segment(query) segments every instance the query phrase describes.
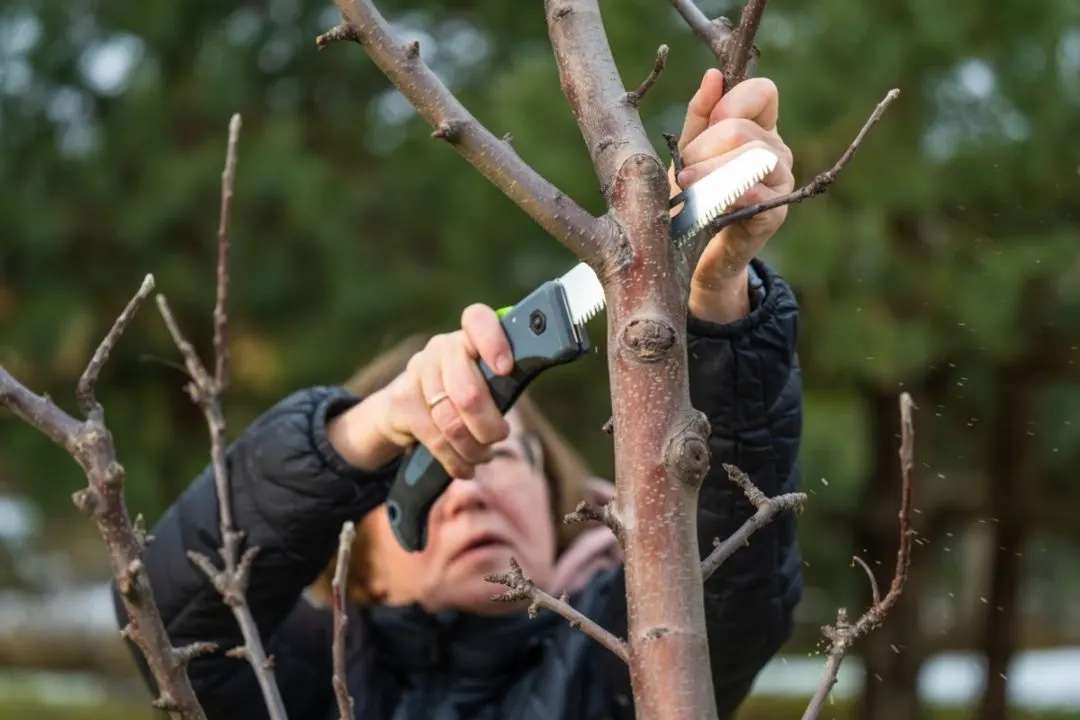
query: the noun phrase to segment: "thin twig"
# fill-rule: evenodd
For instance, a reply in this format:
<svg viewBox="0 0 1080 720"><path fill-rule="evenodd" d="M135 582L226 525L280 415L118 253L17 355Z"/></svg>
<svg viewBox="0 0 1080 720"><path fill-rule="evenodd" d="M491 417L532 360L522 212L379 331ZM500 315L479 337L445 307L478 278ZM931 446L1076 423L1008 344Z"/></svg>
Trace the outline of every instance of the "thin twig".
<svg viewBox="0 0 1080 720"><path fill-rule="evenodd" d="M714 548L702 562L702 581L708 580L731 555L740 548L749 544L749 539L755 532L769 523L780 513L789 510L800 511L808 498L805 493L789 493L769 498L753 484L748 475L732 464L724 464L729 479L740 487L752 505L757 509L756 513L746 520L735 533L722 541L716 539Z"/></svg>
<svg viewBox="0 0 1080 720"><path fill-rule="evenodd" d="M322 50L332 43L343 41L359 42L359 36L354 28L347 23L343 22L316 37L316 44L319 50Z"/></svg>
<svg viewBox="0 0 1080 720"><path fill-rule="evenodd" d="M602 523L610 529L620 543L624 540L622 524L615 511L614 501L610 501L597 508L583 499L578 504L573 512L566 514L563 519L564 524L571 524L592 521Z"/></svg>
<svg viewBox="0 0 1080 720"><path fill-rule="evenodd" d="M807 184L791 193L760 203L720 215L710 222L687 243L687 257L694 262L689 265L693 267L708 241L721 230L729 225L744 221L758 214L780 206L798 203L806 199L825 192L844 168L862 143L866 135L879 120L887 108L901 94L898 88L888 92L869 117L855 138L831 169L816 176Z"/></svg>
<svg viewBox="0 0 1080 720"><path fill-rule="evenodd" d="M665 67L670 48L665 44L661 44L658 48L653 66L649 74L642 82L637 89L626 93L625 98L627 102L636 107L639 106L641 101L645 95L654 84Z"/></svg>
<svg viewBox="0 0 1080 720"><path fill-rule="evenodd" d="M79 381L76 393L80 407L87 413L86 421L80 421L67 414L47 397L34 394L0 366L0 403L67 450L85 471L88 485L72 495L75 505L93 519L107 547L112 572L128 622L120 634L138 648L145 659L160 694L152 701L153 707L166 711L176 720L205 720L205 716L187 676L187 664L194 658L217 649L213 643L199 643L174 649L164 626L141 556L148 538L141 523L132 524L124 503L123 488L126 472L118 461L112 436L105 423L104 410L95 398L95 387L100 371L125 329L154 287L153 277L149 274L96 350Z"/></svg>
<svg viewBox="0 0 1080 720"><path fill-rule="evenodd" d="M556 598L538 588L525 574L515 559L511 557L509 572L488 576L484 579L491 583L504 585L509 589L505 592L491 598L500 602L517 602L527 600L531 601L528 610L530 617L535 617L538 608L546 608L555 612L566 619L572 627L580 630L609 650L625 662L629 662L626 642L612 634L572 607L562 598Z"/></svg>
<svg viewBox="0 0 1080 720"><path fill-rule="evenodd" d="M876 578L868 564L857 554L852 557L852 568L856 564L862 567L867 576L869 582L871 586L873 604L876 605L880 603L880 590Z"/></svg>
<svg viewBox="0 0 1080 720"><path fill-rule="evenodd" d="M332 683L339 710L339 720L354 720L354 702L348 691L346 669L346 640L349 621L347 607L348 573L353 542L355 538L355 526L350 520L343 524L340 534L336 566L332 582L333 632L332 648L333 668Z"/></svg>
<svg viewBox="0 0 1080 720"><path fill-rule="evenodd" d="M154 277L148 274L138 290L118 317L109 331L98 346L78 382L76 390L76 397L80 408L88 417L99 409L94 392L100 371L106 362L113 348L140 307L154 288Z"/></svg>
<svg viewBox="0 0 1080 720"><path fill-rule="evenodd" d="M217 283L216 302L214 312L214 344L216 360L215 379L218 393L224 392L229 382L229 355L227 333L227 316L226 312L228 281L229 226L234 189L238 138L242 123L241 116L237 113L230 118L229 131L225 165L222 174L221 201L218 236Z"/></svg>
<svg viewBox="0 0 1080 720"><path fill-rule="evenodd" d="M204 572L233 614L240 628L244 641L242 649L234 648L229 654L236 656L242 655L255 671L271 720L285 720L286 715L283 701L273 673L273 659L267 656L246 596L252 564L259 551L257 546L247 548L241 557L239 550L246 534L236 527L232 504L232 496L225 455L226 425L220 398L227 378L227 362L225 345L227 316L225 305L228 274L228 247L227 231L235 169L237 136L240 128L240 118L235 114L231 121L225 168L222 177L222 213L218 234L217 297L215 305L215 376L210 375L191 344L183 334L163 295L156 296L159 311L183 359L190 379L187 390L194 403L201 409L209 427L211 446L211 464L219 508L219 526L222 543L219 551L225 567L218 569L210 558L198 552L188 552L189 560Z"/></svg>
<svg viewBox="0 0 1080 720"><path fill-rule="evenodd" d="M663 133L662 135L667 145L671 159L677 186L678 184L678 176L684 168L684 163L678 145L678 139L673 133Z"/></svg>
<svg viewBox="0 0 1080 720"><path fill-rule="evenodd" d="M846 654L855 641L880 625L901 595L908 576L910 565L913 532L910 526L911 501L913 480L912 475L914 460L914 428L912 414L914 404L910 395L905 392L900 395L899 401L902 437L899 452L902 480L901 499L898 521L900 538L893 580L886 596L878 601L878 589L871 573L872 591L875 601L854 624L849 623L845 607L838 610L836 625L825 625L821 631L830 644L826 668L821 681L801 720L816 720L826 699L836 682L840 666Z"/></svg>
<svg viewBox="0 0 1080 720"><path fill-rule="evenodd" d="M707 44L718 59L722 58L727 41L731 34L731 27L721 19L711 20L698 8L694 0L672 0L672 4L695 33Z"/></svg>

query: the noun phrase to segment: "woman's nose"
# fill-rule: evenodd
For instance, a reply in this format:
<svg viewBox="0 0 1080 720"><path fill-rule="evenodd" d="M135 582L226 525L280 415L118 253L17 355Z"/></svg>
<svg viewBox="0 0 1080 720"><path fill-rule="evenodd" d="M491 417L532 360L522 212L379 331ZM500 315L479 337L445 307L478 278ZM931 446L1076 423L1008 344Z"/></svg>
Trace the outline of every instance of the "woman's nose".
<svg viewBox="0 0 1080 720"><path fill-rule="evenodd" d="M454 479L447 488L442 498L446 515L450 517L467 510L487 508L490 502L489 491L486 484L478 473L476 479L469 480L461 479Z"/></svg>

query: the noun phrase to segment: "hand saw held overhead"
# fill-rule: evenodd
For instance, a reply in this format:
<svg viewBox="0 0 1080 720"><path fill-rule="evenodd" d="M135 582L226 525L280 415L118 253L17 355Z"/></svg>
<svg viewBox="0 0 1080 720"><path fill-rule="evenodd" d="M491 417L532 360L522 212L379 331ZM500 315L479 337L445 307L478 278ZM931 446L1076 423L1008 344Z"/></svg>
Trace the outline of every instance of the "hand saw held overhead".
<svg viewBox="0 0 1080 720"><path fill-rule="evenodd" d="M603 288L589 265L580 263L559 279L546 282L517 304L499 311L500 322L512 348L514 364L510 375L498 376L481 361L479 366L499 410L505 414L528 384L545 369L575 360L591 348L584 324L605 306ZM776 156L764 149L754 148L714 171L671 200L672 207L683 204L682 211L672 220L671 237L676 246L681 246L772 170L777 160ZM450 476L424 445L418 445L402 460L388 496L387 505L392 530L403 548L415 552L425 548L428 515L432 506L451 481Z"/></svg>
<svg viewBox="0 0 1080 720"><path fill-rule="evenodd" d="M546 282L517 304L499 311L500 322L512 348L514 365L509 375L496 375L482 360L478 364L499 410L505 414L528 384L544 369L577 359L591 348L584 324L604 306L603 289L593 270L586 264L580 263L559 279ZM401 546L410 551L421 551L426 544L427 519L431 506L450 482L451 478L426 447L419 445L403 460L389 494L387 503L391 527Z"/></svg>

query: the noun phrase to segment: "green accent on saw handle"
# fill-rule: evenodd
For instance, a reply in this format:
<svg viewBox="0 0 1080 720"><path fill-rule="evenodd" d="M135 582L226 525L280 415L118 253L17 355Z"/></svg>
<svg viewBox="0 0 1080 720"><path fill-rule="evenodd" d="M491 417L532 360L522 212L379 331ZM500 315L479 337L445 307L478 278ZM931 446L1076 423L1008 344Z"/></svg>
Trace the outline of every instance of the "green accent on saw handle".
<svg viewBox="0 0 1080 720"><path fill-rule="evenodd" d="M563 288L557 281L547 281L516 305L498 310L500 322L513 351L514 367L509 375L501 376L494 373L482 361L478 363L499 410L505 413L529 383L544 369L575 360L591 348L584 328L575 327L570 317ZM426 546L427 519L431 507L451 481L450 476L424 445L418 445L403 458L388 495L387 506L392 530L403 548L413 552L421 550Z"/></svg>

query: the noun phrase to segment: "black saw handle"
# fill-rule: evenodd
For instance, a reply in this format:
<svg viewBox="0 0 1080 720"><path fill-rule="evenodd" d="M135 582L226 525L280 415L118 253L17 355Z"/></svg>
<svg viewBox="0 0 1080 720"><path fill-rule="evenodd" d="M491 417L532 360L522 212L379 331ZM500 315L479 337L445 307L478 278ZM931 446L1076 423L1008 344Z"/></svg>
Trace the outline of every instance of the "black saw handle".
<svg viewBox="0 0 1080 720"><path fill-rule="evenodd" d="M503 314L500 321L513 351L514 367L509 375L498 376L481 360L479 366L500 412L505 414L528 384L545 369L572 361L588 351L590 344L584 328L575 326L571 319L564 292L560 284L550 280ZM425 547L428 515L431 507L451 481L451 477L425 446L418 445L403 458L389 493L387 504L391 528L402 547L411 552L420 551Z"/></svg>

